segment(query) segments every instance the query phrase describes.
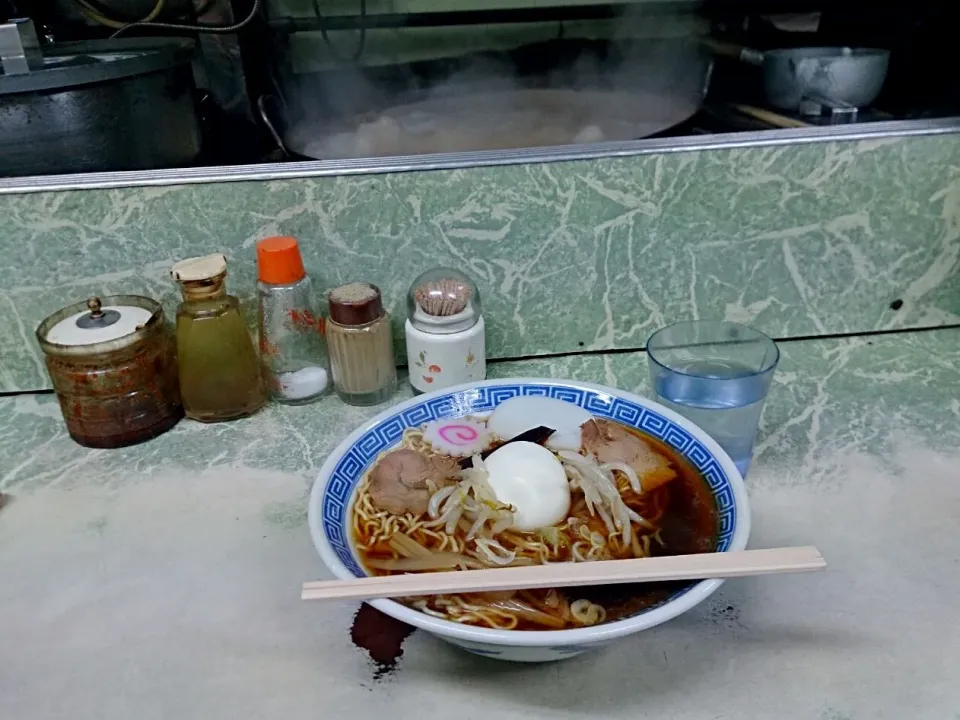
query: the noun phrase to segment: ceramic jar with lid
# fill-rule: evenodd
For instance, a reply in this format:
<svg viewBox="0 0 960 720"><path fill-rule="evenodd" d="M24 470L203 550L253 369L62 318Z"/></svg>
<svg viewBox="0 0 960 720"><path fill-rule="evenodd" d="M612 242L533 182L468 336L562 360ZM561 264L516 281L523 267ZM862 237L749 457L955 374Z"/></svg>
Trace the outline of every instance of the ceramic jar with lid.
<svg viewBox="0 0 960 720"><path fill-rule="evenodd" d="M460 271L450 268L439 267L423 273L412 283L407 297L408 315L405 325L405 336L411 384L416 391L424 392L485 379L486 373L485 350L485 327L479 291L475 283Z"/></svg>
<svg viewBox="0 0 960 720"><path fill-rule="evenodd" d="M36 333L70 436L81 445L98 448L111 448L131 445L156 437L175 425L183 416L178 383L174 340L160 304L148 298L129 294L90 299L61 309L44 320Z"/></svg>

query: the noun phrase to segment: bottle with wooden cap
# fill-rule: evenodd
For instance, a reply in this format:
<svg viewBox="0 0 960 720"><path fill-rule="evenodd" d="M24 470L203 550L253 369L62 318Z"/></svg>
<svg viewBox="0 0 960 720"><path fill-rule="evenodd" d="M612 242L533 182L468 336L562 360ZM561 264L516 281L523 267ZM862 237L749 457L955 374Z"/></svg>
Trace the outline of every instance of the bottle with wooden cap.
<svg viewBox="0 0 960 720"><path fill-rule="evenodd" d="M226 293L227 262L222 253L176 262L171 271L172 277L180 284L183 298L177 312L176 333L181 393L184 411L187 417L203 422L224 421L251 415L264 405L266 397L259 361L251 336L241 314L237 298Z"/></svg>
<svg viewBox="0 0 960 720"><path fill-rule="evenodd" d="M346 403L359 406L375 405L388 399L396 392L397 383L396 362L389 314L383 308L380 290L372 284L355 282L336 288L328 293L329 315L326 330L333 384L338 395Z"/></svg>
<svg viewBox="0 0 960 720"><path fill-rule="evenodd" d="M323 317L314 310L311 294L311 282L305 271L297 241L291 237L272 237L258 242L257 249L259 309L258 318L260 353L263 376L272 399L285 404L297 405L309 403L326 394L329 386Z"/></svg>

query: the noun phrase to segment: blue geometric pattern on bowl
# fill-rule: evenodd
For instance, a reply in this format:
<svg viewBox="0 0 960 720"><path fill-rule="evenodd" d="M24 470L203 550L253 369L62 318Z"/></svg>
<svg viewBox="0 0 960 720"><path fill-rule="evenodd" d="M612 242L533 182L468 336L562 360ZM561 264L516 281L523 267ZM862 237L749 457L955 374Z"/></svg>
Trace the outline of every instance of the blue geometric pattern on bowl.
<svg viewBox="0 0 960 720"><path fill-rule="evenodd" d="M357 562L349 546L347 513L354 490L378 455L399 443L405 430L419 427L430 421L491 411L503 401L516 396L544 396L563 400L582 407L597 417L610 419L640 430L668 444L689 461L703 474L716 499L720 526L717 551L728 550L736 525L736 513L732 488L721 466L706 448L683 428L656 412L636 403L593 390L559 384L554 385L505 383L456 392L426 400L383 420L357 440L336 466L322 499L322 523L324 533L340 560L358 578L366 575Z"/></svg>

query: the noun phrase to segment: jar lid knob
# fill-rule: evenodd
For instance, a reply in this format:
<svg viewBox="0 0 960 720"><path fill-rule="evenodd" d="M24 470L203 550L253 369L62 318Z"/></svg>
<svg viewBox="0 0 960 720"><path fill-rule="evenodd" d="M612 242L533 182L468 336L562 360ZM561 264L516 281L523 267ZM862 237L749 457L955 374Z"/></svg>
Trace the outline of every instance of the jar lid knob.
<svg viewBox="0 0 960 720"><path fill-rule="evenodd" d="M77 318L76 325L82 329L90 329L107 327L117 322L120 318L120 313L112 309L103 310L100 297L92 297L87 300L87 308L91 311Z"/></svg>

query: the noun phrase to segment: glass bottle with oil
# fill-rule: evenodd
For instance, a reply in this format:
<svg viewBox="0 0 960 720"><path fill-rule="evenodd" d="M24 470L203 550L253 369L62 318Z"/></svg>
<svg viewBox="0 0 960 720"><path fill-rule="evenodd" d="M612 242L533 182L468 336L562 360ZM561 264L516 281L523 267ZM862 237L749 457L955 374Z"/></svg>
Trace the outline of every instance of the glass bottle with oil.
<svg viewBox="0 0 960 720"><path fill-rule="evenodd" d="M226 293L227 262L222 253L181 261L172 266L171 275L180 284L183 300L177 311L176 330L180 385L185 416L203 422L217 422L249 416L261 408L267 400L259 360L250 334L241 314L237 298Z"/></svg>

